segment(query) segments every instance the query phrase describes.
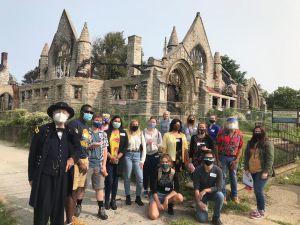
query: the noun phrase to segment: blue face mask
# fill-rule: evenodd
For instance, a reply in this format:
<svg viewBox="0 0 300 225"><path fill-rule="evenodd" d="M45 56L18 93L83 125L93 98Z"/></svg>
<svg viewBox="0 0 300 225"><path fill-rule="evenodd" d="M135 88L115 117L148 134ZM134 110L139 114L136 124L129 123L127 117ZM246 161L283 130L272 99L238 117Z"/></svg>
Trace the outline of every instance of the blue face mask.
<svg viewBox="0 0 300 225"><path fill-rule="evenodd" d="M94 121L93 124L94 127L96 128L100 128L102 126L102 122L98 121Z"/></svg>
<svg viewBox="0 0 300 225"><path fill-rule="evenodd" d="M150 128L155 128L156 127L156 123L149 123L148 126Z"/></svg>
<svg viewBox="0 0 300 225"><path fill-rule="evenodd" d="M163 170L164 168L166 170L170 168L170 166L171 165L164 163L161 165Z"/></svg>
<svg viewBox="0 0 300 225"><path fill-rule="evenodd" d="M93 115L89 113L84 113L83 115L83 119L86 121L91 121L93 117Z"/></svg>
<svg viewBox="0 0 300 225"><path fill-rule="evenodd" d="M121 123L119 122L113 122L112 124L115 129L119 129L121 125Z"/></svg>

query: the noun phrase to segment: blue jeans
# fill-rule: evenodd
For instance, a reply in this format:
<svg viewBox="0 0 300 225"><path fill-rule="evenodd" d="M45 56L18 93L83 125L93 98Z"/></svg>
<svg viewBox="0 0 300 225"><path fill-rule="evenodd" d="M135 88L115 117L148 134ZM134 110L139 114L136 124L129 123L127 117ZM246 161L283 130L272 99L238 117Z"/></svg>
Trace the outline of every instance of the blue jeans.
<svg viewBox="0 0 300 225"><path fill-rule="evenodd" d="M233 170L231 168L231 164L236 158L233 156L228 156L220 155L219 159L220 159L222 169L223 177L223 186L222 191L225 197L226 197L226 177L227 169L229 170L229 174L231 191L231 197L237 197L237 168Z"/></svg>
<svg viewBox="0 0 300 225"><path fill-rule="evenodd" d="M106 166L108 175L109 176L105 177L105 202L109 203L110 199L110 195L111 196L111 200L116 200L116 198L118 187L118 183L117 166L119 165L112 164L108 162Z"/></svg>
<svg viewBox="0 0 300 225"><path fill-rule="evenodd" d="M264 188L267 181L267 179L261 179L261 172L257 172L259 173L255 173L251 174L253 179L254 185L254 191L256 198L257 204L257 208L259 211L264 210L265 210L265 205L264 192Z"/></svg>
<svg viewBox="0 0 300 225"><path fill-rule="evenodd" d="M141 168L140 167L140 152L133 152L127 151L124 158L125 165L124 172L123 177L124 175L124 185L126 197L128 195L130 195L130 185L132 169L134 171L136 180L136 196L140 196L143 184L143 173Z"/></svg>
<svg viewBox="0 0 300 225"><path fill-rule="evenodd" d="M213 216L213 220L216 220L220 218L221 208L222 210L224 200L224 196L222 192L221 191L217 191L219 192L209 193L205 194L202 199L202 202L206 204L209 202L207 201L214 201L215 203ZM206 211L201 210L198 205L198 202L196 205L196 218L200 223L204 223L208 221L208 212Z"/></svg>

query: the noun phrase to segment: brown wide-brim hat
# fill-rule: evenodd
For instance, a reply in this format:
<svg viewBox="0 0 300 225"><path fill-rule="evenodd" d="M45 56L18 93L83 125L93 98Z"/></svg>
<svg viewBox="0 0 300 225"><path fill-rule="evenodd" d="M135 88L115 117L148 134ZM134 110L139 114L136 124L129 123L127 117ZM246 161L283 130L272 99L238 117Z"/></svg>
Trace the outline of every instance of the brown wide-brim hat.
<svg viewBox="0 0 300 225"><path fill-rule="evenodd" d="M69 114L69 118L67 119L71 119L74 115L74 111L73 108L70 107L67 103L63 102L58 102L50 106L47 110L47 112L48 116L52 118L53 116L53 112L56 110L61 109L66 110Z"/></svg>

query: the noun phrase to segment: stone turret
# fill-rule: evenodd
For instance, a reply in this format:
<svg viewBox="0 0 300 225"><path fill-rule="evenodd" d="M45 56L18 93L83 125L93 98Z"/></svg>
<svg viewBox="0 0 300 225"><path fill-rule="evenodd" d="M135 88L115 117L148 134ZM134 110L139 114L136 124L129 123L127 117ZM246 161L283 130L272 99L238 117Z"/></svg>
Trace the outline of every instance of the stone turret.
<svg viewBox="0 0 300 225"><path fill-rule="evenodd" d="M2 52L1 55L0 73L0 84L5 84L6 86L9 82L9 77L8 62L7 64L8 58L8 53L6 52Z"/></svg>
<svg viewBox="0 0 300 225"><path fill-rule="evenodd" d="M222 64L221 57L219 52L215 52L214 59L214 80L215 82L214 89L219 92L220 90L220 83L222 79Z"/></svg>
<svg viewBox="0 0 300 225"><path fill-rule="evenodd" d="M168 52L172 51L173 49L179 45L178 38L175 26L174 25L172 32L167 46L168 50Z"/></svg>
<svg viewBox="0 0 300 225"><path fill-rule="evenodd" d="M163 58L166 58L167 52L167 37L165 37L164 45L163 52Z"/></svg>
<svg viewBox="0 0 300 225"><path fill-rule="evenodd" d="M142 38L138 36L134 35L133 35L129 37L128 37L127 56L127 63L129 66L128 69L128 76L136 75L140 75L141 73L139 70L129 65L132 65L141 65L142 61L142 47L141 42L142 44Z"/></svg>
<svg viewBox="0 0 300 225"><path fill-rule="evenodd" d="M45 80L46 77L45 76L46 73L48 68L48 58L49 48L48 43L45 43L45 44L41 53L39 61L39 78L37 79L41 80Z"/></svg>
<svg viewBox="0 0 300 225"><path fill-rule="evenodd" d="M76 62L77 70L77 74L75 75L86 77L90 77L90 64L91 52L92 48L87 23L85 23L80 36L77 42L77 53ZM80 74L78 74L79 71Z"/></svg>

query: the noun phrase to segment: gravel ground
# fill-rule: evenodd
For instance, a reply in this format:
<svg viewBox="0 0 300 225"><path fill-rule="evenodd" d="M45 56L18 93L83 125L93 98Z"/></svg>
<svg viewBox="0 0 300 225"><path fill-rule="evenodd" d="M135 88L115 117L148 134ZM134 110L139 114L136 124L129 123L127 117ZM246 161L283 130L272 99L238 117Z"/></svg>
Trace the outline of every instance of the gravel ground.
<svg viewBox="0 0 300 225"><path fill-rule="evenodd" d="M10 143L0 142L0 152L1 156L0 161L0 199L5 199L10 207L14 212L16 218L21 225L32 225L33 210L28 204L28 200L30 191L30 187L27 180L27 164L28 150L14 147ZM94 192L89 188L83 203L83 211L81 216L89 225L108 224L118 225L131 224L150 224L160 225L167 224L172 220L182 218L193 219L193 209L189 207L189 202L175 208L176 216L170 217L165 213L156 221L152 221L147 218L146 214L148 207L148 203L143 207L139 207L134 203L130 206L125 206L124 197L124 189L123 182L120 182L119 187L118 205L119 209L115 211L110 210L106 212L110 218L104 222L96 218L97 208L97 204L94 197ZM293 224L300 224L300 187L289 185L283 186L272 186L267 194L267 217L263 220L252 220L248 218L247 214L243 215L237 215L232 212L224 214L222 214L221 218L224 224L240 225L253 224L268 225L279 224L271 221L280 221ZM249 193L253 201L255 203L253 193ZM136 189L132 185L132 190ZM247 192L242 194L249 195ZM253 209L256 207L253 203Z"/></svg>

